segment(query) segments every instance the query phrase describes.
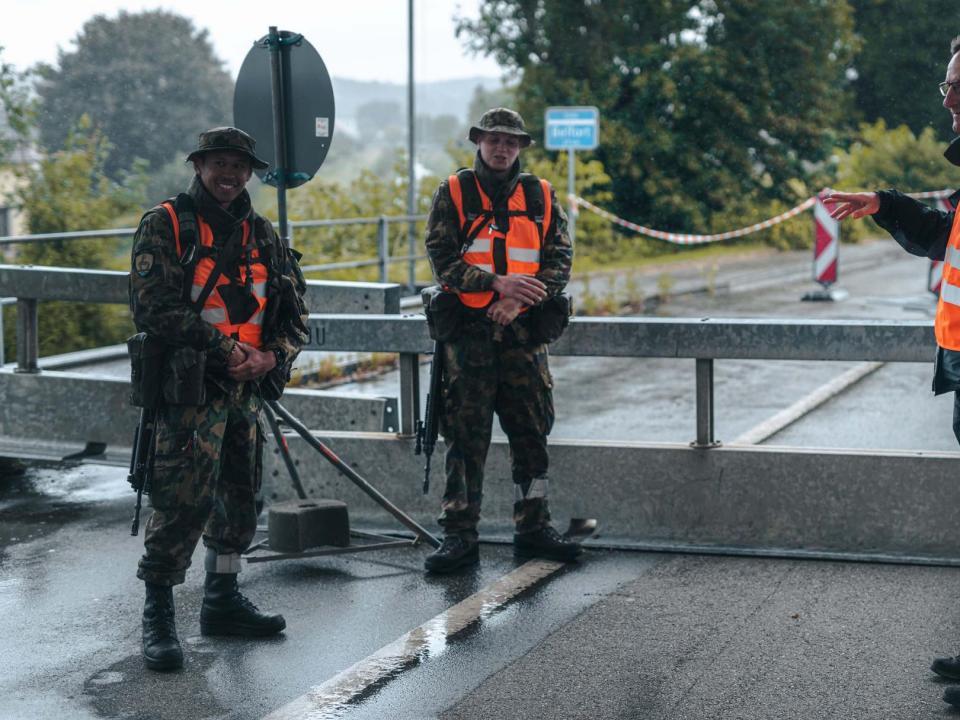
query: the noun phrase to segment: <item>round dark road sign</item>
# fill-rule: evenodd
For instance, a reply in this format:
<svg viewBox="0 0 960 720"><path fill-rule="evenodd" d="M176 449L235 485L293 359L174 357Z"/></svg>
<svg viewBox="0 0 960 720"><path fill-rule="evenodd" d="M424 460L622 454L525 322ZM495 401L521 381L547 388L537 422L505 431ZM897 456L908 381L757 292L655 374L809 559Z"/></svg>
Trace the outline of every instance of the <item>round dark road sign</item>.
<svg viewBox="0 0 960 720"><path fill-rule="evenodd" d="M285 167L287 188L296 187L310 180L322 164L329 149L334 129L335 104L332 84L323 60L311 44L299 34L280 30L285 125L286 149ZM278 166L274 144L274 115L273 111L271 53L268 41L270 36L266 35L255 43L242 64L235 87L234 100L234 125L251 134L257 141L256 153L271 165L268 169L255 171L261 180L272 185L277 185L276 170Z"/></svg>

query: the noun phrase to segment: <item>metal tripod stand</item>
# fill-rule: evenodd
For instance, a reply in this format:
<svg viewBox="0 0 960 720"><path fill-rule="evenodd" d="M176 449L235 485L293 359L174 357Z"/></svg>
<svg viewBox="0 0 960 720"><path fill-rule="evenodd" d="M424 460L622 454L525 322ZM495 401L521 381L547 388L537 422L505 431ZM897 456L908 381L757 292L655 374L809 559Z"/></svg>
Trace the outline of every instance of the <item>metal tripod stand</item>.
<svg viewBox="0 0 960 720"><path fill-rule="evenodd" d="M393 537L351 530L351 536L367 538L376 541L345 547L321 547L294 553L276 553L253 555L258 550L269 550L269 538L251 546L245 553L247 562L253 562L354 553L394 547L412 547L424 542L434 548L440 547L440 541L388 499L316 437L294 416L276 401L267 401L264 406L264 413L291 479L291 483L300 499L307 499L297 468L290 454L289 448L278 421L278 416L340 472L414 534L414 539L397 539Z"/></svg>

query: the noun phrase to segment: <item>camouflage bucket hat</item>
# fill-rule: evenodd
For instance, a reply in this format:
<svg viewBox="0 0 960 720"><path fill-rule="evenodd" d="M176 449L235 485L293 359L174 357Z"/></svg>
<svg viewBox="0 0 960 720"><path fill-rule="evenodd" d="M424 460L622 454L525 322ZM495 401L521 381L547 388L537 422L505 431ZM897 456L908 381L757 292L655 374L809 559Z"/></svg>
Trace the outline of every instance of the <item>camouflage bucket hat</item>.
<svg viewBox="0 0 960 720"><path fill-rule="evenodd" d="M482 115L477 125L471 127L469 131L469 140L477 143L482 132L498 132L518 136L521 140L521 147L527 147L533 142L532 138L525 130L524 122L520 114L515 111L505 108L495 108L487 111Z"/></svg>
<svg viewBox="0 0 960 720"><path fill-rule="evenodd" d="M254 153L256 142L253 137L238 128L230 127L218 127L200 133L198 140L198 148L187 157L188 162L199 156L210 151L235 151L245 154L250 158L254 169L265 169L270 165Z"/></svg>

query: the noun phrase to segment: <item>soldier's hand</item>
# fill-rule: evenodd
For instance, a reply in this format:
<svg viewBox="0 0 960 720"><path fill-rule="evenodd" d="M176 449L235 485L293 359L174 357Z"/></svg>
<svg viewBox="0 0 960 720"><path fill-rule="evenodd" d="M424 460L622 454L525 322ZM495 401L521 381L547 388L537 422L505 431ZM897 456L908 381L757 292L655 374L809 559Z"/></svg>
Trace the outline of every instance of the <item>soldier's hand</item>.
<svg viewBox="0 0 960 720"><path fill-rule="evenodd" d="M487 311L488 318L502 326L506 326L513 322L520 313L525 304L512 298L502 298L491 304Z"/></svg>
<svg viewBox="0 0 960 720"><path fill-rule="evenodd" d="M230 354L227 359L227 367L230 368L238 366L246 359L247 354L238 342L234 346Z"/></svg>
<svg viewBox="0 0 960 720"><path fill-rule="evenodd" d="M856 219L874 214L880 210L880 203L878 194L874 192L848 193L831 192L823 197L822 201L830 212L831 217L839 221L849 217Z"/></svg>
<svg viewBox="0 0 960 720"><path fill-rule="evenodd" d="M501 298L510 298L532 306L537 304L546 298L546 286L538 279L529 275L497 275L492 288L500 294Z"/></svg>
<svg viewBox="0 0 960 720"><path fill-rule="evenodd" d="M246 355L244 361L238 365L228 368L228 374L234 381L247 381L256 379L264 375L276 366L276 356L271 352L264 352L246 343L239 343L240 348Z"/></svg>

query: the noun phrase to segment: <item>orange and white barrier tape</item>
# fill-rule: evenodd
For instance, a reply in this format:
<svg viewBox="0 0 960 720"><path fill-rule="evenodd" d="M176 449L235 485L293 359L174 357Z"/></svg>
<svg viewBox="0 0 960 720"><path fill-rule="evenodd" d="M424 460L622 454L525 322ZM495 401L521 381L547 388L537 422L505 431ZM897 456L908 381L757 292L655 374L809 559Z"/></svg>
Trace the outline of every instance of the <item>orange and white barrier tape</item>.
<svg viewBox="0 0 960 720"><path fill-rule="evenodd" d="M793 208L767 220L740 229L719 233L702 235L677 233L653 229L623 219L599 207L579 196L568 196L572 202L616 224L643 235L679 245L690 245L703 244L737 238L752 234L776 225L797 215L813 207L817 200L816 196L809 198ZM948 196L953 192L949 189L908 194L912 197L919 199L940 199Z"/></svg>
<svg viewBox="0 0 960 720"><path fill-rule="evenodd" d="M805 211L812 207L815 202L815 198L811 197L795 207L777 216L753 225L739 229L722 233L699 235L668 232L645 227L620 218L576 195L574 199L577 204L614 223L634 231L640 234L680 245L689 245L702 244L742 237L776 225Z"/></svg>

